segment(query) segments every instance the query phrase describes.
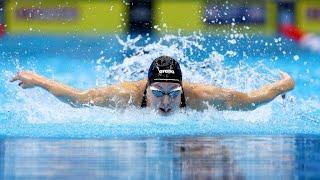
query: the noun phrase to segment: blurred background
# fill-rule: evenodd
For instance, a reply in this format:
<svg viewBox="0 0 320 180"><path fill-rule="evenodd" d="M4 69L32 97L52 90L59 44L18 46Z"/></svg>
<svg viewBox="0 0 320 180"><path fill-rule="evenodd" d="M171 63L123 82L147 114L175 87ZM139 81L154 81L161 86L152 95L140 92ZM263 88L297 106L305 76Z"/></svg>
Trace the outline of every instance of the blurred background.
<svg viewBox="0 0 320 180"><path fill-rule="evenodd" d="M109 33L144 33L191 33L195 31L229 33L231 25L242 28L248 32L272 35L277 34L280 24L293 24L305 31L315 33L320 33L320 1L316 0L264 0L258 1L250 0L246 1L232 0L227 1L221 0L114 0L6 0L0 0L0 34L19 34L75 34L98 35Z"/></svg>

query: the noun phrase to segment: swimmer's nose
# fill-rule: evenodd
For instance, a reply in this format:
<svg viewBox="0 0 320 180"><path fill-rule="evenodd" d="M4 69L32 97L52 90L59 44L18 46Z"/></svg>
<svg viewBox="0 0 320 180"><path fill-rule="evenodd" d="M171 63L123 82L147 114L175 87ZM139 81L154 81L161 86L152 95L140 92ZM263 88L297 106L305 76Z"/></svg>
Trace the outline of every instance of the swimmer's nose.
<svg viewBox="0 0 320 180"><path fill-rule="evenodd" d="M171 111L172 110L170 106L170 101L169 96L165 95L162 100L161 108L160 106L159 108L162 112L166 112L166 113Z"/></svg>
<svg viewBox="0 0 320 180"><path fill-rule="evenodd" d="M159 109L163 112L167 113L171 111L172 109L169 107L160 107Z"/></svg>
<svg viewBox="0 0 320 180"><path fill-rule="evenodd" d="M170 99L168 95L165 95L163 98L162 104L163 103L164 105L168 105L170 103Z"/></svg>

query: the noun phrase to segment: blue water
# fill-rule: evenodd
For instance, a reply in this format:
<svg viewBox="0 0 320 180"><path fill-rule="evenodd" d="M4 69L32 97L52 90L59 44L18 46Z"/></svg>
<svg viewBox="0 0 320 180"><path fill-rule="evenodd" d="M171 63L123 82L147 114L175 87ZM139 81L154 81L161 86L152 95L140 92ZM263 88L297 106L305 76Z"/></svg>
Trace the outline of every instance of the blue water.
<svg viewBox="0 0 320 180"><path fill-rule="evenodd" d="M0 179L23 178L102 178L141 179L211 178L233 177L241 179L272 178L319 178L320 156L319 140L320 128L320 103L318 93L320 89L320 55L301 48L292 42L280 37L253 37L237 38L197 35L180 37L167 35L162 37L129 38L125 36L85 37L24 36L18 37L7 36L0 40L0 137ZM180 60L185 81L201 82L235 89L246 92L279 79L279 69L288 72L296 80L296 88L287 94L285 101L278 97L272 102L253 111L247 112L218 112L211 108L203 112L189 110L185 113L180 112L168 117L163 117L147 110L143 110L132 107L122 110L95 107L81 108L74 108L62 103L40 88L22 90L14 83L7 82L18 70L33 70L42 75L80 89L86 89L111 84L118 81L143 79L152 59L161 55L170 55Z"/></svg>

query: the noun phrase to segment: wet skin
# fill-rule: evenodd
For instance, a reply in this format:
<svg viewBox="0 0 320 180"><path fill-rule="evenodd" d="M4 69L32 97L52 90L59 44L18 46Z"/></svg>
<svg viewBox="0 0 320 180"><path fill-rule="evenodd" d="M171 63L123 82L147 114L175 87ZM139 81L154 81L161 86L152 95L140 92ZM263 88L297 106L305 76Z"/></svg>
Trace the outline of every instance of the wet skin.
<svg viewBox="0 0 320 180"><path fill-rule="evenodd" d="M97 106L115 108L125 108L131 105L140 107L147 81L147 79L133 82L123 82L103 87L98 87L86 90L80 90L49 79L30 71L20 71L10 81L12 82L18 81L21 88L26 89L37 87L43 88L52 94L61 101L69 104L73 107L78 107ZM208 106L212 106L219 110L231 110L244 111L253 110L260 106L269 102L278 96L283 94L293 89L295 85L295 83L291 76L284 72L280 72L280 80L265 85L255 90L248 92L241 92L231 89L218 87L210 85L195 83L183 82L183 92L185 95L187 107L196 110L203 110L208 108ZM158 111L162 114L169 114L179 108L181 101L181 90L178 94L171 91L180 86L180 83L159 82L150 84L155 88L157 93L152 92L151 87L147 87L147 107L150 107ZM159 91L161 95L159 97Z"/></svg>
<svg viewBox="0 0 320 180"><path fill-rule="evenodd" d="M147 103L149 107L156 110L161 114L165 115L175 111L175 110L179 109L181 102L181 97L182 91L181 91L176 95L178 96L171 96L168 94L177 88L180 87L180 83L164 82L155 82L150 85L147 89ZM158 97L153 94L151 88L150 89L151 86L156 88L160 90L161 91L168 93L166 95L165 93L162 97Z"/></svg>

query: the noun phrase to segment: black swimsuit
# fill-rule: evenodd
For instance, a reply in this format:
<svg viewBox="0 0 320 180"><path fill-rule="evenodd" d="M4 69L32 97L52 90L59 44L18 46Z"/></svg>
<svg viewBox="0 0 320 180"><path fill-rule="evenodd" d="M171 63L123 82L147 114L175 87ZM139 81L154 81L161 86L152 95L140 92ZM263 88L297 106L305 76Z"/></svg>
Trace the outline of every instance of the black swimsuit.
<svg viewBox="0 0 320 180"><path fill-rule="evenodd" d="M146 95L147 93L148 83L145 88L141 104L141 107L144 108L147 106L147 95ZM181 101L180 108L182 108L186 107L186 101L183 89L182 87Z"/></svg>

